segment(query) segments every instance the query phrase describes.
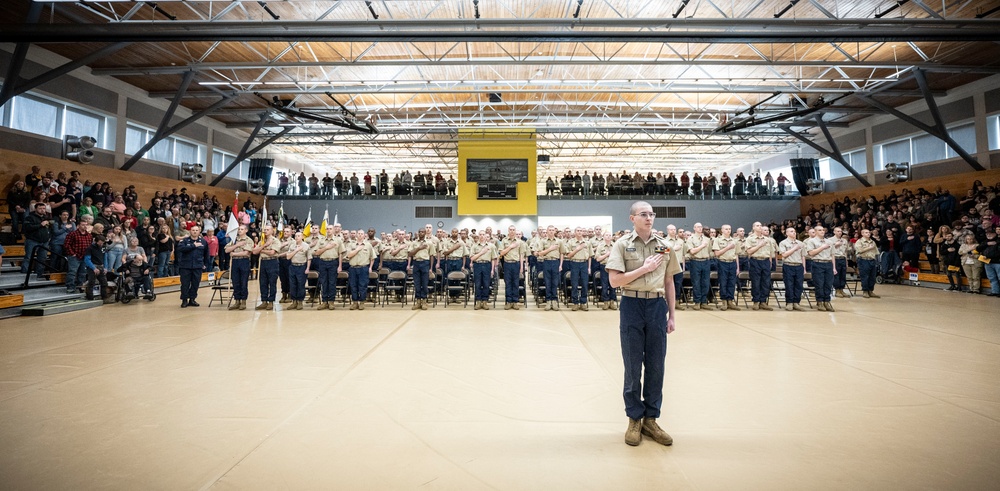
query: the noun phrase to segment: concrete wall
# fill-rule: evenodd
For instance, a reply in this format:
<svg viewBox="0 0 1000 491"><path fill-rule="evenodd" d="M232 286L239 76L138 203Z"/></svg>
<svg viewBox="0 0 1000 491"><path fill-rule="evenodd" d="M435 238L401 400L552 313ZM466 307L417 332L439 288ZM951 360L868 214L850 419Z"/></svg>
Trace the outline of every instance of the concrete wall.
<svg viewBox="0 0 1000 491"><path fill-rule="evenodd" d="M537 227L538 217L568 217L611 216L613 229L631 229L628 212L633 200L602 199L598 200L540 200L538 204L539 216L476 216L462 217L455 215L457 202L452 200L288 200L283 203L285 213L304 222L311 205L313 222L319 224L328 206L331 220L337 215L342 226L353 229L374 227L381 232L399 228L413 230L430 223L437 228L440 221L446 230L454 227L483 228L488 226L505 228L512 223L524 232ZM655 227L662 229L671 223L681 228L690 228L696 221L708 226L730 224L734 227L750 227L754 221L770 222L793 218L799 215L799 200L707 200L650 200L653 206L685 207L687 218L675 219L657 218ZM415 209L419 206L451 207L453 218L415 219ZM275 211L282 202L276 200L268 200L268 211Z"/></svg>

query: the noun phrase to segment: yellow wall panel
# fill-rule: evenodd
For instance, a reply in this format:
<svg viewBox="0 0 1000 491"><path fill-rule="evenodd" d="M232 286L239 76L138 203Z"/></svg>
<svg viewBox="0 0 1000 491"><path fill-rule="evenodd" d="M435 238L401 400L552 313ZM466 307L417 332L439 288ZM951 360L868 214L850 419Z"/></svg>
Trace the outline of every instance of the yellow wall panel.
<svg viewBox="0 0 1000 491"><path fill-rule="evenodd" d="M534 129L508 129L506 130L459 130L458 163L459 169L457 181L458 215L506 215L529 216L537 215L537 188L536 181L537 149ZM528 182L517 183L517 200L479 200L477 183L466 181L466 164L468 159L526 159L528 163Z"/></svg>

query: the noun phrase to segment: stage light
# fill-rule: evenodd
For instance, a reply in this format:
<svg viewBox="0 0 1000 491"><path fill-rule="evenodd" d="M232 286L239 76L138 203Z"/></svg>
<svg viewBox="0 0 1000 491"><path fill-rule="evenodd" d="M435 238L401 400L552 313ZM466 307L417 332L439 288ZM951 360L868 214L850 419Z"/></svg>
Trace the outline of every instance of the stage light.
<svg viewBox="0 0 1000 491"><path fill-rule="evenodd" d="M884 169L890 173L886 176L888 181L894 184L901 182L907 182L910 178L910 165L907 161L902 163L888 163Z"/></svg>
<svg viewBox="0 0 1000 491"><path fill-rule="evenodd" d="M205 177L202 171L204 167L202 164L198 164L182 163L180 167L181 175L180 179L183 181L188 182L193 184L202 182Z"/></svg>
<svg viewBox="0 0 1000 491"><path fill-rule="evenodd" d="M93 137L87 136L83 136L65 135L63 142L63 157L64 159L85 164L89 163L94 159L95 154L91 149L96 145L96 141Z"/></svg>

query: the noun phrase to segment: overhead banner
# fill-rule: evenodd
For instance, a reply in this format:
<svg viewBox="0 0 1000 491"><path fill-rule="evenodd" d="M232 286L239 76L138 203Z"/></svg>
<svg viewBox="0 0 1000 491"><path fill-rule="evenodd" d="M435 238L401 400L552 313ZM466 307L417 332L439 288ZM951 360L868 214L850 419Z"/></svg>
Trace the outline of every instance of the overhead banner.
<svg viewBox="0 0 1000 491"><path fill-rule="evenodd" d="M458 130L458 164L459 168L457 190L458 200L457 215L481 215L530 216L537 215L537 189L536 182L537 148L534 129L518 129L488 130Z"/></svg>

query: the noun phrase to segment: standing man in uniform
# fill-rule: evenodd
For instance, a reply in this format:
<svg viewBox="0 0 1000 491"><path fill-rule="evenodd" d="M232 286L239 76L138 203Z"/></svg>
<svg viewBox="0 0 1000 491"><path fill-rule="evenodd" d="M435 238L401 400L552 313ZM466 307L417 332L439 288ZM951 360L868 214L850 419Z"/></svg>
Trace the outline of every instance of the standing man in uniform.
<svg viewBox="0 0 1000 491"><path fill-rule="evenodd" d="M881 298L874 291L878 267L877 260L878 252L878 245L871 237L871 231L868 229L862 229L862 236L854 245L858 263L858 271L863 293L863 298Z"/></svg>
<svg viewBox="0 0 1000 491"><path fill-rule="evenodd" d="M753 222L753 233L744 241L749 258L751 287L753 305L752 310L763 310L772 311L773 309L767 302L770 295L771 277L771 263L774 253L771 249L771 239L763 234L763 225L759 222Z"/></svg>
<svg viewBox="0 0 1000 491"><path fill-rule="evenodd" d="M349 287L352 298L351 310L364 310L364 305L367 299L369 276L376 252L366 237L365 232L361 231L357 234L352 233L356 239L345 247L346 258L349 264Z"/></svg>
<svg viewBox="0 0 1000 491"><path fill-rule="evenodd" d="M248 298L248 284L250 272L250 259L254 248L253 241L247 234L248 227L241 224L238 228L237 237L233 242L225 246L225 251L230 257L231 262L230 277L233 293L234 304L229 306L229 310L245 310L246 299Z"/></svg>
<svg viewBox="0 0 1000 491"><path fill-rule="evenodd" d="M278 256L282 241L275 236L273 225L265 224L263 228L263 241L253 249L253 253L259 255L259 268L258 277L260 289L260 304L254 310L273 310L273 304L276 296L278 273L279 273Z"/></svg>
<svg viewBox="0 0 1000 491"><path fill-rule="evenodd" d="M678 259L681 270L673 276L675 290L676 310L685 310L685 306L686 302L683 290L683 284L685 264L685 259L687 255L685 241L683 237L679 235L677 227L672 224L667 226L667 241L671 249L675 251L675 255Z"/></svg>
<svg viewBox="0 0 1000 491"><path fill-rule="evenodd" d="M295 229L290 226L286 226L284 230L281 239L278 260L278 275L280 284L281 294L279 305L292 301L289 299L290 283L289 267L291 262L287 255L295 243L294 237Z"/></svg>
<svg viewBox="0 0 1000 491"><path fill-rule="evenodd" d="M790 227L785 230L786 238L778 246L778 253L782 260L782 273L785 290L786 310L791 311L800 311L804 309L800 306L804 277L804 260L803 253L804 243L797 239L797 233L794 227Z"/></svg>
<svg viewBox="0 0 1000 491"><path fill-rule="evenodd" d="M491 294L492 278L495 273L498 253L490 238L486 232L479 232L479 242L470 248L470 258L473 265L473 275L475 295L475 310L489 310L488 301Z"/></svg>
<svg viewBox="0 0 1000 491"><path fill-rule="evenodd" d="M583 227L576 227L573 238L569 238L563 242L562 251L565 260L569 261L569 266L571 285L571 293L572 311L582 310L588 311L587 299L588 281L590 269L590 261L593 254L590 243L583 235Z"/></svg>
<svg viewBox="0 0 1000 491"><path fill-rule="evenodd" d="M835 268L834 282L833 287L836 291L836 297L841 298L846 298L850 296L845 291L847 284L846 278L847 270L847 251L848 243L847 239L843 237L843 231L841 227L834 228L834 237L830 239L832 243L832 251Z"/></svg>
<svg viewBox="0 0 1000 491"><path fill-rule="evenodd" d="M667 337L675 328L675 301L673 277L680 269L676 251L671 249L665 239L651 235L655 215L649 202L637 202L631 206L630 215L635 230L616 241L607 264L611 287L622 287L622 302L620 312L620 340L625 371L623 397L629 422L625 435L625 443L634 446L640 444L644 434L662 445L672 445L673 439L655 422L660 415Z"/></svg>
<svg viewBox="0 0 1000 491"><path fill-rule="evenodd" d="M411 261L413 281L415 292L415 300L412 310L428 310L427 302L429 283L429 276L431 268L431 258L436 256L437 252L431 239L427 237L427 230L432 228L428 225L426 229L419 229L417 238L410 243L408 251L408 255Z"/></svg>
<svg viewBox="0 0 1000 491"><path fill-rule="evenodd" d="M546 228L546 237L539 240L537 255L542 262L543 277L545 282L546 310L559 311L558 298L558 293L560 273L562 264L561 245L561 240L556 237L556 228L551 225Z"/></svg>
<svg viewBox="0 0 1000 491"><path fill-rule="evenodd" d="M302 232L295 232L294 241L289 245L286 257L290 260L289 271L289 277L290 295L292 304L289 310L302 310L305 297L306 280L311 258L309 252L310 248L309 244L305 241Z"/></svg>
<svg viewBox="0 0 1000 491"><path fill-rule="evenodd" d="M686 240L685 249L689 256L688 264L692 283L693 297L693 310L712 310L707 300L708 293L710 289L710 265L709 261L711 249L711 240L703 235L703 226L700 222L693 226L695 232Z"/></svg>
<svg viewBox="0 0 1000 491"><path fill-rule="evenodd" d="M337 278L341 268L341 256L344 251L343 241L340 237L341 228L339 224L335 224L328 229L326 236L320 238L312 252L312 257L318 259L315 268L318 274L318 282L321 293L321 303L317 310L335 310L335 302Z"/></svg>
<svg viewBox="0 0 1000 491"><path fill-rule="evenodd" d="M443 265L442 270L444 278L447 278L448 274L454 271L461 271L461 265L465 252L465 245L461 240L459 236L459 229L453 228L450 235L439 241L440 251L443 261Z"/></svg>
<svg viewBox="0 0 1000 491"><path fill-rule="evenodd" d="M201 236L201 227L195 224L189 231L189 235L178 242L175 251L177 256L175 261L179 270L181 285L181 292L182 308L201 306L196 301L202 273L208 261L208 245Z"/></svg>
<svg viewBox="0 0 1000 491"><path fill-rule="evenodd" d="M740 310L735 301L736 282L738 274L737 251L737 240L731 236L731 225L722 225L721 230L721 235L713 240L712 251L718 261L718 270L720 305L720 310Z"/></svg>
<svg viewBox="0 0 1000 491"><path fill-rule="evenodd" d="M521 276L525 271L525 261L526 243L520 238L515 226L511 225L508 229L508 234L501 242L501 248L498 254L503 263L505 290L505 310L513 309L520 310L520 284Z"/></svg>
<svg viewBox="0 0 1000 491"><path fill-rule="evenodd" d="M812 277L814 285L817 303L817 311L835 311L830 303L833 284L833 278L836 273L836 268L833 262L833 240L827 240L824 226L815 226L815 236L811 237L805 241L805 248L808 254L812 259Z"/></svg>
<svg viewBox="0 0 1000 491"><path fill-rule="evenodd" d="M601 241L594 250L594 257L598 265L596 271L600 273L601 287L601 296L600 298L602 310L618 310L617 297L615 293L615 289L610 286L609 277L606 266L609 259L614 245L611 233L604 233Z"/></svg>

